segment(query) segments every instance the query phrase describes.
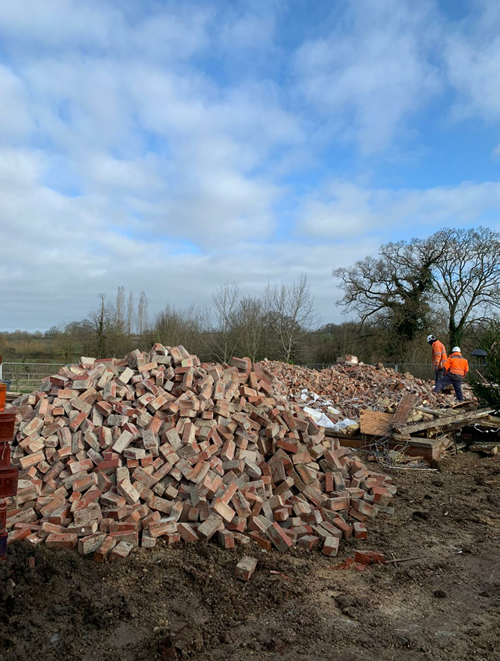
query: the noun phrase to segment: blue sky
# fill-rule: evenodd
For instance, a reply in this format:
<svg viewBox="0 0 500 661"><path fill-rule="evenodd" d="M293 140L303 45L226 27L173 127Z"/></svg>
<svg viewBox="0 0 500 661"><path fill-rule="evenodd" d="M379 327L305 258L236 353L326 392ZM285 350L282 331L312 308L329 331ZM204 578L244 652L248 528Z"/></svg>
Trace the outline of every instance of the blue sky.
<svg viewBox="0 0 500 661"><path fill-rule="evenodd" d="M208 305L215 289L224 282L237 281L244 293L257 294L269 282L290 281L306 272L323 322L342 319L335 302L340 296L331 269L375 253L382 242L427 235L444 226L468 227L483 224L498 230L500 202L500 4L494 0L189 0L173 2L162 0L19 0L0 3L0 294L2 302L0 328L42 329L86 316L102 291L113 297L119 284L136 294L145 289L152 314L165 305Z"/></svg>

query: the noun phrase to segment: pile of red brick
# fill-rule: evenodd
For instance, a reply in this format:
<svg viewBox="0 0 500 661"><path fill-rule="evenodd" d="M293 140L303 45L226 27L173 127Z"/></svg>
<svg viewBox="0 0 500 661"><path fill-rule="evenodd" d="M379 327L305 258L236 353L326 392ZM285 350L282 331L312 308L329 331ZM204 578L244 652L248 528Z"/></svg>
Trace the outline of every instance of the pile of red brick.
<svg viewBox="0 0 500 661"><path fill-rule="evenodd" d="M335 422L345 417L357 420L362 409L385 411L397 405L406 392L418 395L421 401L425 401L432 407L443 405L449 405L450 401L447 395L432 394L433 382L415 378L409 373L402 374L381 365L376 366L354 363L350 359L333 367L322 370L316 370L274 361L263 361L260 365L274 375L283 385L282 393L301 401L302 390L305 389L320 396L322 400L328 399L334 408L341 412L337 417L331 416L321 400L316 404L307 404L315 408L322 408L329 417Z"/></svg>
<svg viewBox="0 0 500 661"><path fill-rule="evenodd" d="M167 348L156 344L149 353L133 352L123 359L97 360L82 357L80 365L68 366L44 382L41 390L16 400L18 428L12 451L13 463L20 468L18 496L9 500L7 518L10 542L25 538L36 544L43 542L49 547L77 547L81 554L92 554L99 561L127 556L134 546L153 547L161 537L169 544L216 538L225 549L252 541L269 550L273 545L282 553L296 544L306 550L320 545L326 555L336 555L340 538L366 538L365 521L387 508L396 490L388 476L372 473L335 439L325 438L324 432L296 406L277 394L271 373L247 359L234 358L229 365L203 364L182 347Z"/></svg>

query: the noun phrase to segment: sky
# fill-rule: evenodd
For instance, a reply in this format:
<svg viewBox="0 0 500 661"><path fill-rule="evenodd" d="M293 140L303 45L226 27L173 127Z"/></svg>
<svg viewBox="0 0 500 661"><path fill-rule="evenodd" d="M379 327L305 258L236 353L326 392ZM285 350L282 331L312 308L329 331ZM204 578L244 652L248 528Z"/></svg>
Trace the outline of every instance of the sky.
<svg viewBox="0 0 500 661"><path fill-rule="evenodd" d="M245 295L259 294L269 282L290 282L305 272L323 323L343 320L343 311L335 302L342 296L331 270L372 254L385 242L426 236L441 228L485 226L500 230L500 2L494 0L73 0L0 0L0 330L43 329L83 318L97 305L99 292L113 298L120 284L137 297L145 289L151 315L168 303L180 307L210 305L212 294L222 283L237 282Z"/></svg>

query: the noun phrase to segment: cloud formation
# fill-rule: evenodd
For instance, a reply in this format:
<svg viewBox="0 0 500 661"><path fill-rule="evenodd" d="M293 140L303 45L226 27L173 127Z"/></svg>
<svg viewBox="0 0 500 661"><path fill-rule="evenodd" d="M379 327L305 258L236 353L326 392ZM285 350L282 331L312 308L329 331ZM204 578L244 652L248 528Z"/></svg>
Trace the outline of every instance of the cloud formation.
<svg viewBox="0 0 500 661"><path fill-rule="evenodd" d="M94 305L98 292L114 293L119 284L136 293L145 288L153 313L166 303L206 305L218 284L235 279L246 293L255 293L270 280L291 280L303 272L307 273L324 321L339 319L332 269L375 251L382 241L429 233L446 224L497 224L500 192L494 173L500 105L496 78L500 13L493 2L476 2L467 21L457 22L431 0L414 3L409 0L318 1L313 15L307 2L194 0L190 3L122 0L22 0L0 3L0 35L3 56L0 65L0 293L3 302L0 328L43 328L80 318ZM482 123L491 136L483 160L491 163L492 173L478 180L474 172L445 184L433 184L425 174L446 135L460 136L470 118Z"/></svg>

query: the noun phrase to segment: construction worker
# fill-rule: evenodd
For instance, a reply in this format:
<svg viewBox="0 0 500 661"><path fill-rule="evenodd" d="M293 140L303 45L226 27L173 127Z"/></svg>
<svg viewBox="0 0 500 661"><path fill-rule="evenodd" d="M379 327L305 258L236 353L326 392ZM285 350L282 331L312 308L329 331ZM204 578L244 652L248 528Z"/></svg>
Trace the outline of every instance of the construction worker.
<svg viewBox="0 0 500 661"><path fill-rule="evenodd" d="M444 364L447 358L446 350L444 344L437 339L435 335L431 334L427 338L428 343L432 346L432 359L435 372L435 381L437 385L439 379L444 376Z"/></svg>
<svg viewBox="0 0 500 661"><path fill-rule="evenodd" d="M437 383L434 389L434 392L438 393L442 391L442 389L449 385L453 385L456 397L459 402L463 401L462 383L465 376L468 373L469 369L468 361L462 357L460 347L453 347L452 352L445 362L444 365L445 374Z"/></svg>

